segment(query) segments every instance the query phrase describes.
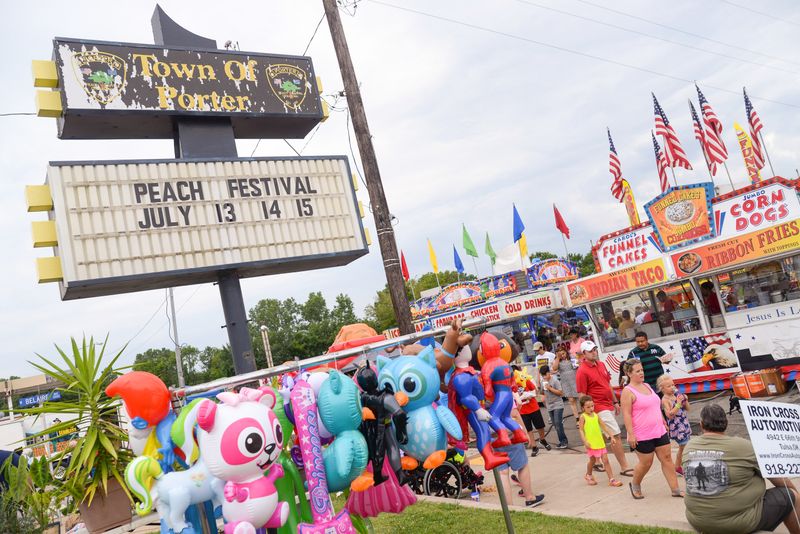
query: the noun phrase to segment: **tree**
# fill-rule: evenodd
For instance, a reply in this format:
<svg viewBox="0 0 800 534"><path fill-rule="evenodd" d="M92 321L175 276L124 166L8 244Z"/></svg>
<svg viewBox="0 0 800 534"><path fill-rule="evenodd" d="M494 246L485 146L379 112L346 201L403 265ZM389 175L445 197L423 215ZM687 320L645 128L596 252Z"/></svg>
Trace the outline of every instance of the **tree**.
<svg viewBox="0 0 800 534"><path fill-rule="evenodd" d="M167 386L178 386L178 381L175 354L174 349L165 348L149 349L142 353L137 354L133 366L133 370L146 371L158 376ZM202 363L198 349L190 345L181 346L181 355L184 378L187 385L191 385L204 382L206 376L205 367Z"/></svg>
<svg viewBox="0 0 800 534"><path fill-rule="evenodd" d="M292 298L281 301L277 299L262 299L249 312L249 327L253 344L257 367L266 367L266 359L260 329L263 324L267 327L274 364L290 361L297 357L302 359L323 354L333 342L340 328L345 325L360 322L354 311L354 306L349 296L342 294L337 295L333 309L329 309L326 300L320 292L309 293L306 301L300 304Z"/></svg>
<svg viewBox="0 0 800 534"><path fill-rule="evenodd" d="M377 331L381 332L397 324L387 284L383 289L379 290L373 303L365 308L366 321ZM419 298L421 292L430 289L437 287L437 277L435 273L430 272L411 279L405 284L407 297L411 302L415 297ZM439 285L443 287L461 280L476 280L475 275L462 275L455 271L443 271L438 274Z"/></svg>

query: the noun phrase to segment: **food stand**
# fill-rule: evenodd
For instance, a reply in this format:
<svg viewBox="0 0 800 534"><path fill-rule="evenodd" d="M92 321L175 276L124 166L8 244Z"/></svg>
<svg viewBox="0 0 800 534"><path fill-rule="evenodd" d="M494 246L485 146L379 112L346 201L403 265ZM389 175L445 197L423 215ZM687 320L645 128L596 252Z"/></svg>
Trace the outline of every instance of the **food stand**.
<svg viewBox="0 0 800 534"><path fill-rule="evenodd" d="M599 273L567 284L570 306L587 306L601 351L601 358L615 372L635 345L633 337L636 331L647 332L650 343L659 345L674 358L665 368L684 392L711 391L730 388L730 380L735 373L772 368L781 368L785 378L794 379L800 366L800 202L797 191L800 181L776 177L712 198L710 183L674 187L644 206L650 221L601 237L592 250ZM780 392L778 387L767 386L767 394Z"/></svg>

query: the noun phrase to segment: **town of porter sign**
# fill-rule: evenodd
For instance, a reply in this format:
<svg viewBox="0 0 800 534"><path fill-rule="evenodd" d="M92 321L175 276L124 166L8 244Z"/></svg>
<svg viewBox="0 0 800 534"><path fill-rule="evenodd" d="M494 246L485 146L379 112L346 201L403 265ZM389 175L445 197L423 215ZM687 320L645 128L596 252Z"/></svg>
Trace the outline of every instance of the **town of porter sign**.
<svg viewBox="0 0 800 534"><path fill-rule="evenodd" d="M303 137L324 117L311 59L306 57L270 55L220 50L194 50L146 45L63 39L55 39L54 53L62 99L63 116L59 121L59 137L66 139L116 138L171 138L173 134L171 115L230 116L236 138Z"/></svg>

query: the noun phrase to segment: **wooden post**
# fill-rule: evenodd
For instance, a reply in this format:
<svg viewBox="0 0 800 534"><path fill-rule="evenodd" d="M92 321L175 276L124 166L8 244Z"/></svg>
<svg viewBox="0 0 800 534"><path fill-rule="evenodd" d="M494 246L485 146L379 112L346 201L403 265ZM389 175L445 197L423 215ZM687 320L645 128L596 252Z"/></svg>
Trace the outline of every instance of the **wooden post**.
<svg viewBox="0 0 800 534"><path fill-rule="evenodd" d="M384 191L359 88L339 15L336 0L323 0L325 12L343 80L350 115L359 150L376 227L376 231L393 308L400 332L406 334L414 332L409 305L405 291L399 256Z"/></svg>

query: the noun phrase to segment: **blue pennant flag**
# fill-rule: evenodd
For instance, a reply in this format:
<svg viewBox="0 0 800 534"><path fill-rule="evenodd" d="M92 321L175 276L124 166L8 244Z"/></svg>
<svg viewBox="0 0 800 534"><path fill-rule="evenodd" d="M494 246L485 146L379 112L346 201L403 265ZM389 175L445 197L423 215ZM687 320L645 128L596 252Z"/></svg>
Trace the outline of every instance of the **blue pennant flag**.
<svg viewBox="0 0 800 534"><path fill-rule="evenodd" d="M454 245L453 244L454 260L455 267L458 273L463 273L465 272L463 264L456 249Z"/></svg>
<svg viewBox="0 0 800 534"><path fill-rule="evenodd" d="M525 229L525 227L517 210L514 204L513 206L513 229L514 237L513 241L516 242L520 240Z"/></svg>

